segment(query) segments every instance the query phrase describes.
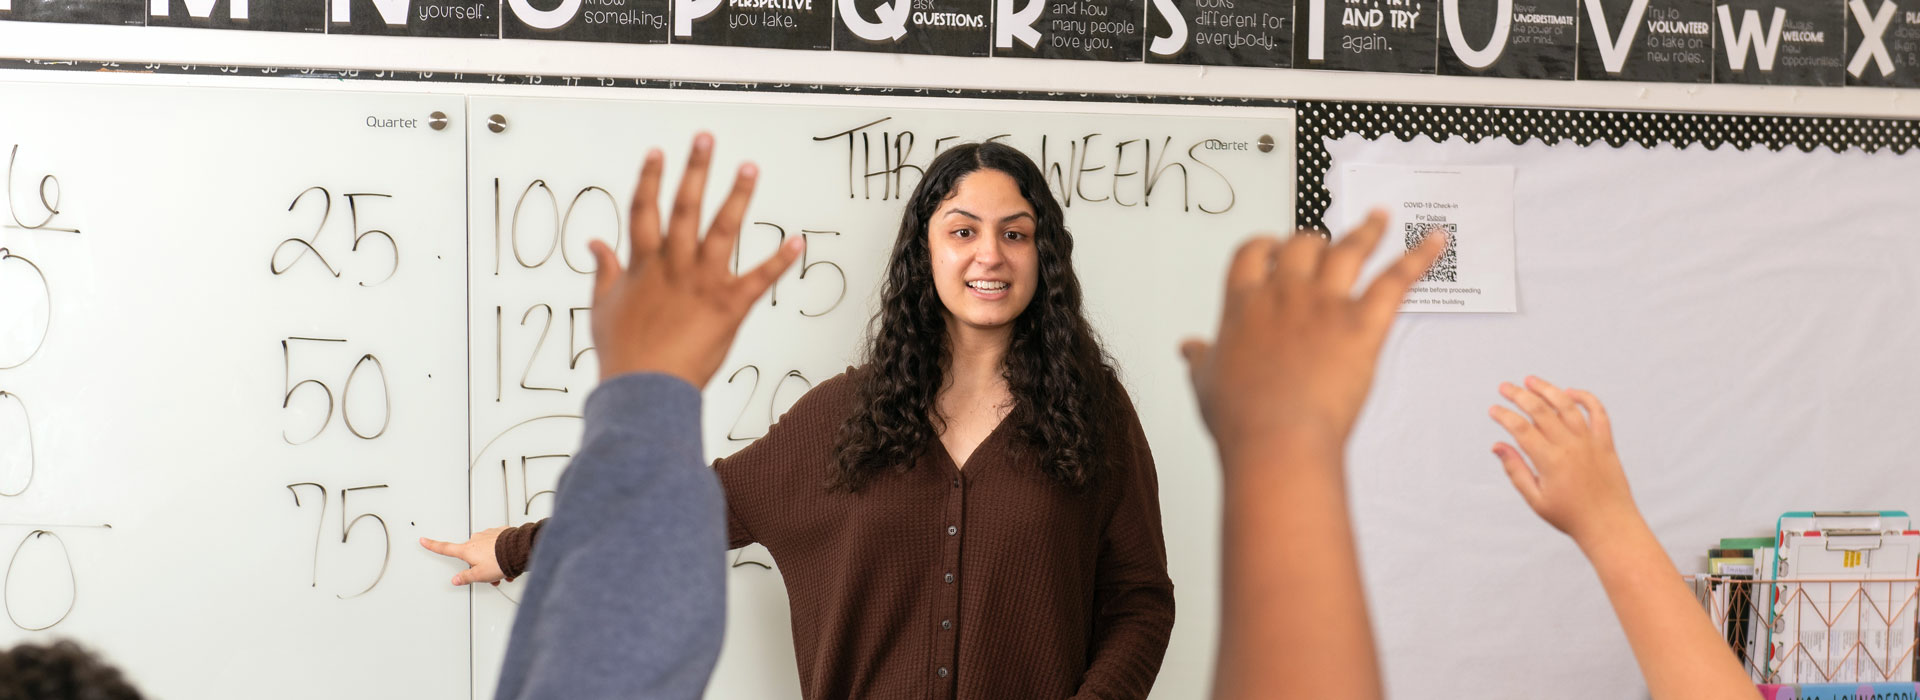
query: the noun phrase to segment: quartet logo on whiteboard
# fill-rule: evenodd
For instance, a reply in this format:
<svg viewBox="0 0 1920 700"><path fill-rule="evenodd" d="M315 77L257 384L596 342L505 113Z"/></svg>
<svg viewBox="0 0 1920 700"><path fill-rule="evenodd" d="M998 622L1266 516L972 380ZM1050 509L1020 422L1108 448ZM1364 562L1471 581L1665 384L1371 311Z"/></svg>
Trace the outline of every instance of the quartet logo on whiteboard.
<svg viewBox="0 0 1920 700"><path fill-rule="evenodd" d="M1514 168L1505 166L1386 165L1356 164L1343 167L1336 195L1344 223L1360 222L1376 206L1389 212L1389 231L1363 270L1363 278L1371 278L1430 235L1447 237L1444 253L1412 289L1400 310L1416 312L1513 312L1517 310L1513 220L1514 200Z"/></svg>

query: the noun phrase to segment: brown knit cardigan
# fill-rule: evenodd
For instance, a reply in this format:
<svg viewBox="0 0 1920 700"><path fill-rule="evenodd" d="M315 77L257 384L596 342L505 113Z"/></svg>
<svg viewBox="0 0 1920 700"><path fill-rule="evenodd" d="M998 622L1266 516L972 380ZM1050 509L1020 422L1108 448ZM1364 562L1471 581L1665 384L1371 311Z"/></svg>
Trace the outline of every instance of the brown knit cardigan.
<svg viewBox="0 0 1920 700"><path fill-rule="evenodd" d="M845 373L810 390L764 437L715 465L727 493L731 548L762 543L772 555L787 586L802 692L805 699L911 700L1140 699L1148 696L1168 643L1174 617L1152 457L1131 404L1108 430L1110 469L1091 491L1072 490L1045 476L1015 429L1024 414L1018 408L980 444L961 469L936 442L906 471L887 471L853 494L825 489L839 427L856 406L855 382ZM541 522L503 532L495 547L503 570L516 575L526 567Z"/></svg>

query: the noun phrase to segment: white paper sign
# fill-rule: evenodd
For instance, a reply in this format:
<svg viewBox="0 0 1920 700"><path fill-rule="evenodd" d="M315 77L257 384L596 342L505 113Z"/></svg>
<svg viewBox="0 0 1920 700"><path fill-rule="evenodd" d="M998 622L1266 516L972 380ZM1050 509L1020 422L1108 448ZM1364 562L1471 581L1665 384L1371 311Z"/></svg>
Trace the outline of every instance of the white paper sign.
<svg viewBox="0 0 1920 700"><path fill-rule="evenodd" d="M1516 312L1513 202L1514 168L1503 166L1378 165L1356 164L1342 168L1340 188L1334 193L1344 221L1351 225L1375 207L1386 209L1390 217L1389 230L1364 271L1364 278L1372 278L1432 231L1449 237L1447 249L1423 279L1413 287L1400 310L1410 312Z"/></svg>

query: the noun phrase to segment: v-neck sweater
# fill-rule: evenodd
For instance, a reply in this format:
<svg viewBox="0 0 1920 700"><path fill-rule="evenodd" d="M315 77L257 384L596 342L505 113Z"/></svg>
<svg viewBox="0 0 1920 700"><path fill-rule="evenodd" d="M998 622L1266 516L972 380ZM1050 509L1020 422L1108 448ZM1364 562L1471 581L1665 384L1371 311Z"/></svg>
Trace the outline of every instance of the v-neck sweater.
<svg viewBox="0 0 1920 700"><path fill-rule="evenodd" d="M727 496L730 548L760 543L771 553L787 588L802 695L807 700L852 698L878 700L1142 699L1148 695L1165 653L1174 619L1152 455L1130 403L1104 431L1107 471L1091 490L1072 489L1046 476L1017 428L1025 413L1018 407L977 446L961 469L937 440L908 469L883 471L854 494L826 489L840 427L857 406L856 383L845 373L810 390L763 438L714 465ZM538 524L503 535L496 549L504 569L522 568Z"/></svg>

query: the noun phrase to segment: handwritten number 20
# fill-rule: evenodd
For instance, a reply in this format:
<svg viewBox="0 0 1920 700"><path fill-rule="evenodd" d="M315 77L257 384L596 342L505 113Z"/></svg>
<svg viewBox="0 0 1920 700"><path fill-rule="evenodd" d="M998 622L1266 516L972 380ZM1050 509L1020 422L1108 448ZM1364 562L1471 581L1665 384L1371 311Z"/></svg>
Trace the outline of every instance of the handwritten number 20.
<svg viewBox="0 0 1920 700"><path fill-rule="evenodd" d="M749 398L743 405L734 423L729 429L726 438L730 441L749 441L756 440L763 436L738 436L739 426L751 406L753 395L757 394L762 377L761 370L755 365L750 364L741 367L729 376L727 383L732 385L743 373L751 371L753 375L752 386L749 391ZM813 383L797 370L790 370L777 380L768 399L768 407L769 426L778 420L777 413L780 393L791 379L797 379L808 389L812 389Z"/></svg>

